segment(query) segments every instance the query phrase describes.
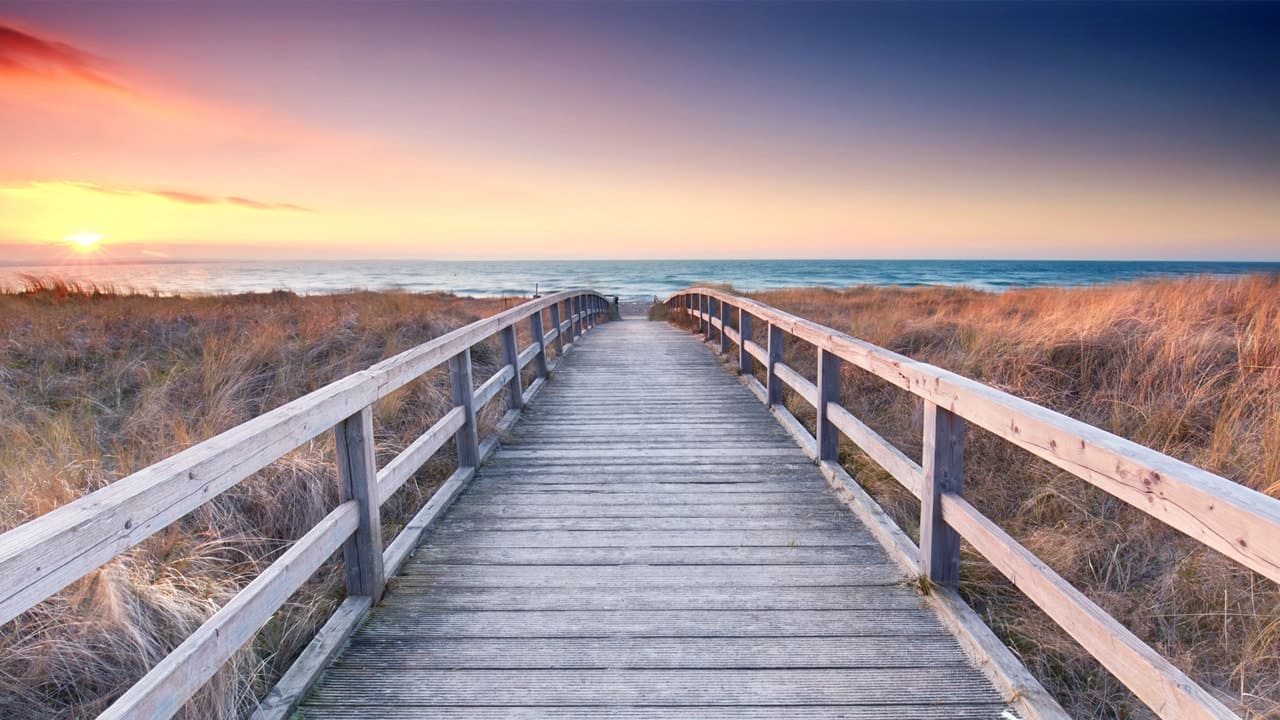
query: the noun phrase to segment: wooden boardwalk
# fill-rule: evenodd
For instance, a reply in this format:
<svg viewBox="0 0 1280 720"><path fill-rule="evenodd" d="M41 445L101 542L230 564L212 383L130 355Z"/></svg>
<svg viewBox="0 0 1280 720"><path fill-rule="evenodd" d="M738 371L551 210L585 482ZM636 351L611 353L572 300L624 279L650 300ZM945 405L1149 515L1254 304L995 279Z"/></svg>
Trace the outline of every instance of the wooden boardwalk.
<svg viewBox="0 0 1280 720"><path fill-rule="evenodd" d="M865 527L838 501L820 472L752 393L727 372L705 345L663 323L628 321L604 324L580 340L495 454L433 530L299 708L302 718L832 718L995 719L1008 707Z"/></svg>

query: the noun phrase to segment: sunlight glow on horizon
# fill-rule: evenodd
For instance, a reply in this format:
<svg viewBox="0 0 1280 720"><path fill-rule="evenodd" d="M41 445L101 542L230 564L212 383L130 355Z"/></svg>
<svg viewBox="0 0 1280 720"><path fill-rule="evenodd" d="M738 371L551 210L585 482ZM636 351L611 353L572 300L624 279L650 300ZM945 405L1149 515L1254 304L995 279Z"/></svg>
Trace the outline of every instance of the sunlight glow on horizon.
<svg viewBox="0 0 1280 720"><path fill-rule="evenodd" d="M1094 21L1067 7L998 7L1017 22L992 27L967 18L964 6L778 6L688 5L554 6L376 5L354 14L342 3L307 8L264 2L248 25L241 6L96 6L91 14L57 3L6 7L0 25L37 41L0 46L0 251L65 243L99 257L244 257L268 248L295 257L540 258L914 257L1280 259L1280 167L1268 49L1251 77L1232 75L1257 58L1213 47L1160 46L1158 21L1137 45L1120 38L1136 61L1102 66L1113 35L1089 34L1099 48L1025 42L1027 26ZM955 42L901 44L903 29ZM1233 112L1204 114L1196 91ZM1197 81L1179 70L1188 62L1197 67Z"/></svg>
<svg viewBox="0 0 1280 720"><path fill-rule="evenodd" d="M84 252L88 252L96 248L105 237L102 233L87 232L81 231L64 237L64 241L71 244L77 250Z"/></svg>

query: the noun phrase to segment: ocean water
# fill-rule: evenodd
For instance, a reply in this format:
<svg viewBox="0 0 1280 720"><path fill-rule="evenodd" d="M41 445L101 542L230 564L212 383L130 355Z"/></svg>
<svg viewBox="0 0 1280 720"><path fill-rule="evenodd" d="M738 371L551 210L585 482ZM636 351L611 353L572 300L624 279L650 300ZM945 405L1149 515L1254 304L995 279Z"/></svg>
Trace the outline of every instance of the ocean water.
<svg viewBox="0 0 1280 720"><path fill-rule="evenodd" d="M165 294L191 294L261 292L282 289L304 294L336 293L357 289L399 289L417 292L441 291L474 296L527 295L576 287L588 287L628 301L664 297L687 286L707 282L726 283L745 291L804 286L846 287L855 285L964 286L995 291L1021 287L1093 285L1146 278L1208 274L1280 273L1280 262L1146 261L876 260L718 260L600 261L381 261L211 262L53 266L0 266L0 284L10 288L20 284L22 274L91 281L97 284Z"/></svg>

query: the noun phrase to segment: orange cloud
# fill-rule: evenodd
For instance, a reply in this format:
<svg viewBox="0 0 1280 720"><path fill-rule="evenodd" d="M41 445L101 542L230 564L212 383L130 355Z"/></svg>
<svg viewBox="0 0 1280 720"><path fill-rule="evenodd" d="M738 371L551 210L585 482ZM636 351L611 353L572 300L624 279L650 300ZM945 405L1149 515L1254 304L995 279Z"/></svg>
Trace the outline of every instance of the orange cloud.
<svg viewBox="0 0 1280 720"><path fill-rule="evenodd" d="M179 190L161 189L157 190L149 189L113 187L86 182L63 182L64 185L103 194L119 196L151 196L182 204L195 205L232 205L256 210L279 211L313 212L311 209L291 203L266 202L237 196L216 196Z"/></svg>
<svg viewBox="0 0 1280 720"><path fill-rule="evenodd" d="M43 38L0 24L0 73L45 78L72 79L102 88L129 94L129 89L104 75L99 68L103 61L93 55L66 43Z"/></svg>

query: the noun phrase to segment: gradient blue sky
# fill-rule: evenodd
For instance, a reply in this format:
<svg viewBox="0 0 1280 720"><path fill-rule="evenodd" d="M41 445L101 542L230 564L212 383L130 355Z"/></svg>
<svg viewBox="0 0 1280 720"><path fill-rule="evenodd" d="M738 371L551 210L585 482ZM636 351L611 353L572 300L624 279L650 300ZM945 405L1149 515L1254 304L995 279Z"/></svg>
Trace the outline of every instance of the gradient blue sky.
<svg viewBox="0 0 1280 720"><path fill-rule="evenodd" d="M116 256L505 257L1106 257L1280 259L1280 4L904 4L670 4L0 3L0 120L0 241L36 253L75 233L99 233Z"/></svg>

